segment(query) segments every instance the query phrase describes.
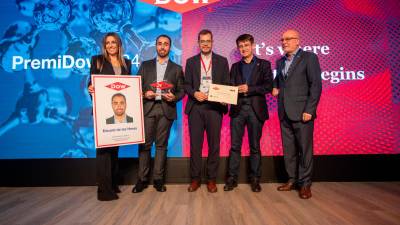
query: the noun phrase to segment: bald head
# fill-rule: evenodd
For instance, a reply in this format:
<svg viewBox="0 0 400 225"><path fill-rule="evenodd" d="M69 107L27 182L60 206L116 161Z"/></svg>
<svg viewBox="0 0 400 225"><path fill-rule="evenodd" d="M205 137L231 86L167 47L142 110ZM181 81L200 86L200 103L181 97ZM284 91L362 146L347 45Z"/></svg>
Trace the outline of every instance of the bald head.
<svg viewBox="0 0 400 225"><path fill-rule="evenodd" d="M297 30L291 29L287 30L283 33L283 35L287 35L292 37L296 37L296 38L300 39L300 34Z"/></svg>
<svg viewBox="0 0 400 225"><path fill-rule="evenodd" d="M300 45L300 36L299 32L293 29L289 29L282 34L281 42L282 46L283 49L286 54L290 55L294 54L299 47Z"/></svg>

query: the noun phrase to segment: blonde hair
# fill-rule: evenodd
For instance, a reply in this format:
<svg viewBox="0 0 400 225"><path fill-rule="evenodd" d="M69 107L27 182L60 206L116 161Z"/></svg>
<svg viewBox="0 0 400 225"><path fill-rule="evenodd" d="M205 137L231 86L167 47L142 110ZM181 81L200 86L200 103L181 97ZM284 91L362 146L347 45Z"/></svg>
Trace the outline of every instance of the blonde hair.
<svg viewBox="0 0 400 225"><path fill-rule="evenodd" d="M117 40L118 48L118 53L117 57L120 65L123 66L127 71L127 66L124 59L123 54L124 56L124 50L122 45L122 41L120 37L117 33L113 32L109 32L103 37L102 42L102 60L101 62L97 61L97 69L102 70L104 63L104 61L105 59L109 61L110 63L110 57L106 49L106 41L107 37L111 36L115 38Z"/></svg>

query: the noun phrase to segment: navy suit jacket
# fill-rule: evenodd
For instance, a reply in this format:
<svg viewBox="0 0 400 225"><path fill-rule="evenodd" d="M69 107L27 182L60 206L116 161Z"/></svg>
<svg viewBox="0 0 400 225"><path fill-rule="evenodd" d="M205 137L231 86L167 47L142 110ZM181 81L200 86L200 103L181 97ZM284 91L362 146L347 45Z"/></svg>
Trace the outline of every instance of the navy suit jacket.
<svg viewBox="0 0 400 225"><path fill-rule="evenodd" d="M274 87L279 88L278 103L278 112L280 120L284 120L285 112L289 119L293 121L301 121L303 112L311 114L313 119L317 117L316 112L322 90L321 71L319 62L316 54L299 49L288 71L288 76L285 81L282 71L285 65L285 57L283 57L277 61L277 75L274 81Z"/></svg>
<svg viewBox="0 0 400 225"><path fill-rule="evenodd" d="M244 98L249 98L251 102L252 107L257 117L261 121L266 121L269 117L267 103L265 98L265 94L270 93L272 89L273 77L271 69L271 64L269 61L257 58L256 59L256 64L254 67L247 84L248 85L248 93L244 94L239 94L238 101L238 105L231 105L230 112L230 117L236 117L239 113L241 108L242 102ZM233 64L231 68L230 74L231 80L231 85L236 86L243 84L246 84L246 82L243 77L242 70L242 65L241 61L240 61Z"/></svg>

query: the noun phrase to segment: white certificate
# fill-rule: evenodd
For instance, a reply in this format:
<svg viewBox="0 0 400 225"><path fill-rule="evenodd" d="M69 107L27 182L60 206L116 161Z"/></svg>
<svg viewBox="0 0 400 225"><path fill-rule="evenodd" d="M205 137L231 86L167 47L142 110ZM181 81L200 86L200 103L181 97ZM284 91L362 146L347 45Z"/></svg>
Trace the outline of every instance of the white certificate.
<svg viewBox="0 0 400 225"><path fill-rule="evenodd" d="M208 101L211 101L225 103L236 105L237 104L238 94L238 87L236 86L231 86L214 84L210 84L208 96Z"/></svg>
<svg viewBox="0 0 400 225"><path fill-rule="evenodd" d="M94 124L95 144L96 148L101 148L115 146L144 143L145 140L142 97L141 80L140 76L131 76L101 75L92 75L92 84L95 89L93 96L93 112Z"/></svg>

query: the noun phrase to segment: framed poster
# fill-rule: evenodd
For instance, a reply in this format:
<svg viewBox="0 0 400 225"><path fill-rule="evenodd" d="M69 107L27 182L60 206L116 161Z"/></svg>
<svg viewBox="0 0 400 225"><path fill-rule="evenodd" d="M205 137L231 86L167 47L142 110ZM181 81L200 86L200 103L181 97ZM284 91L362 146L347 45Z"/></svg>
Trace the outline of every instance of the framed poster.
<svg viewBox="0 0 400 225"><path fill-rule="evenodd" d="M93 96L93 111L95 144L96 148L102 148L106 147L145 143L143 111L142 96L141 80L140 76L131 76L101 75L92 75L92 84L95 89Z"/></svg>

